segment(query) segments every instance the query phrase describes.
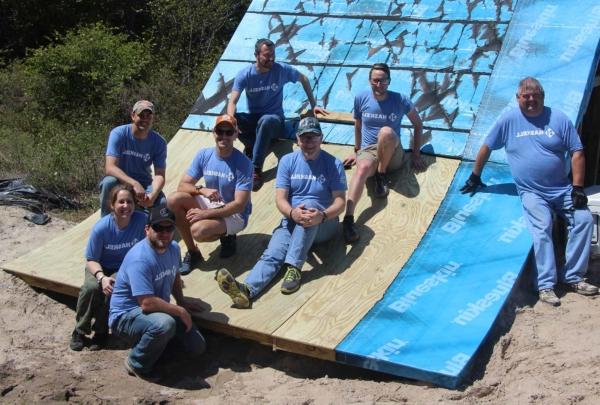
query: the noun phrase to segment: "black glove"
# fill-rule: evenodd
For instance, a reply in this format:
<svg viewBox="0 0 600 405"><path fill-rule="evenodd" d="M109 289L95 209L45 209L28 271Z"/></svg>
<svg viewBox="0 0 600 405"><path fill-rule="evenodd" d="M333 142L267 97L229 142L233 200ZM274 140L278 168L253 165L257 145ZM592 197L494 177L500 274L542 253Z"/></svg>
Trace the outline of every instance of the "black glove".
<svg viewBox="0 0 600 405"><path fill-rule="evenodd" d="M586 195L582 186L573 186L572 193L571 193L573 208L578 209L583 209L587 207L588 199Z"/></svg>
<svg viewBox="0 0 600 405"><path fill-rule="evenodd" d="M486 186L481 180L480 176L476 175L477 174L472 173L469 178L465 183L465 185L459 190L463 194L468 193L472 196L476 193L479 186L483 187L487 187Z"/></svg>

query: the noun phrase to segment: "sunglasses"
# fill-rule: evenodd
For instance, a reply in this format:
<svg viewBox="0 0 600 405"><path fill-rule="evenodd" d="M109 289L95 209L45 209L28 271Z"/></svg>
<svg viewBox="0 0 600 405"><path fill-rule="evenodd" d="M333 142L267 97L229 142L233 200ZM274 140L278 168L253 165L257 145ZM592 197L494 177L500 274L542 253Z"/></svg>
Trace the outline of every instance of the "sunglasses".
<svg viewBox="0 0 600 405"><path fill-rule="evenodd" d="M321 135L300 135L299 138L302 142L311 142L315 141L321 137Z"/></svg>
<svg viewBox="0 0 600 405"><path fill-rule="evenodd" d="M235 133L236 132L232 129L216 129L215 132L217 135L222 136L233 136Z"/></svg>
<svg viewBox="0 0 600 405"><path fill-rule="evenodd" d="M155 224L151 225L151 227L154 231L158 233L163 232L172 232L175 230L175 226L173 225L163 226L159 224Z"/></svg>

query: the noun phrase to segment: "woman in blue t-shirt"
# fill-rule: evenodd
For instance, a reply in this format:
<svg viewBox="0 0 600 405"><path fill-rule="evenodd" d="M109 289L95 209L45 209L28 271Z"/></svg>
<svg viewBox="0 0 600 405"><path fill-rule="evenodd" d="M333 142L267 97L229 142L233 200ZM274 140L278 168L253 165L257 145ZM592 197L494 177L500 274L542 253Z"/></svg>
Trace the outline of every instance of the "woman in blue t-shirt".
<svg viewBox="0 0 600 405"><path fill-rule="evenodd" d="M135 210L135 201L133 189L127 185L120 184L112 189L109 200L112 214L104 216L94 225L89 238L85 253L86 261L85 278L79 294L76 310L76 325L71 337L70 346L72 350L79 351L83 349L85 335L94 334L91 340L90 350L98 350L105 345L108 335L108 305L116 274L127 252L139 241L145 238L146 215L142 212Z"/></svg>

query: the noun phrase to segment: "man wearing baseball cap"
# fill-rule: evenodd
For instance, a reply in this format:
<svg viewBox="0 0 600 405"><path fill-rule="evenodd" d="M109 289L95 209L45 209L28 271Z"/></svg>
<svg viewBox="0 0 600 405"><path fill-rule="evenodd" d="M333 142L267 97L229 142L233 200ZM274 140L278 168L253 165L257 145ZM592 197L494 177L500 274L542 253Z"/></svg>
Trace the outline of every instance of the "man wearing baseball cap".
<svg viewBox="0 0 600 405"><path fill-rule="evenodd" d="M146 208L152 207L156 203L166 205L166 198L161 191L165 183L167 148L167 144L164 138L152 129L154 118L155 108L154 104L147 100L139 100L134 104L131 114L131 123L119 126L113 129L109 135L105 161L105 176L100 183L100 193L101 217L111 212L107 200L112 188L119 183L128 184L134 189L137 205ZM154 177L152 177L151 165L154 170Z"/></svg>
<svg viewBox="0 0 600 405"><path fill-rule="evenodd" d="M176 192L169 196L168 204L177 217L177 229L188 250L184 259L180 271L183 276L198 268L204 258L195 242L206 242L220 239L221 243L220 257L227 258L236 253L236 234L246 227L251 210L250 196L252 188L252 163L246 156L234 147L234 142L238 135L237 123L235 117L225 114L217 117L213 130L215 147L200 149L181 179ZM204 184L198 184L200 179L204 179Z"/></svg>
<svg viewBox="0 0 600 405"><path fill-rule="evenodd" d="M117 275L110 304L109 324L114 335L125 338L133 346L125 362L125 368L128 373L145 379L156 379L157 375L153 370L155 364L171 341L178 344L186 352L192 355L198 355L204 352L206 345L205 340L192 321L189 310L201 310L198 306L183 297L181 281L178 270L181 258L179 245L172 240L175 229L175 216L166 206L157 206L151 209L145 231L147 236L127 252ZM171 294L175 298L176 304L170 302Z"/></svg>
<svg viewBox="0 0 600 405"><path fill-rule="evenodd" d="M329 240L335 233L338 228L338 216L344 210L347 185L344 169L341 161L325 151L321 150L322 133L318 120L308 116L300 121L297 132L297 139L300 149L282 157L279 163L276 180L276 205L283 217L280 224L274 231L268 247L248 275L244 283L237 282L228 270L220 269L217 273L216 279L221 290L230 296L235 306L241 308L248 308L252 299L259 295L282 268L285 272L281 288L283 294L292 294L300 288L302 267L313 244Z"/></svg>

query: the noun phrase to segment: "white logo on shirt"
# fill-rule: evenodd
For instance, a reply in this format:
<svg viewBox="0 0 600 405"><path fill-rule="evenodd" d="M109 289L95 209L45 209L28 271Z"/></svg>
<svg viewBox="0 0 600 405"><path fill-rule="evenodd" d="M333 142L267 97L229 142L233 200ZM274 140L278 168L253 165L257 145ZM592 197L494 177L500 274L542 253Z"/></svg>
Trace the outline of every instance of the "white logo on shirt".
<svg viewBox="0 0 600 405"><path fill-rule="evenodd" d="M233 179L234 181L234 176L232 172L221 172L214 170L207 170L206 172L205 170L205 175L209 175L217 177L224 178L231 182Z"/></svg>
<svg viewBox="0 0 600 405"><path fill-rule="evenodd" d="M276 83L272 83L271 86L271 90L275 92L279 89L279 85Z"/></svg>
<svg viewBox="0 0 600 405"><path fill-rule="evenodd" d="M547 126L544 131L546 136L549 138L550 138L555 135L555 133L553 129L549 126Z"/></svg>
<svg viewBox="0 0 600 405"><path fill-rule="evenodd" d="M145 162L149 161L151 157L149 153L143 154L133 150L126 150L121 154L132 156L141 159Z"/></svg>
<svg viewBox="0 0 600 405"><path fill-rule="evenodd" d="M391 113L389 116L389 120L393 122L397 120L398 119L398 115L395 113Z"/></svg>

